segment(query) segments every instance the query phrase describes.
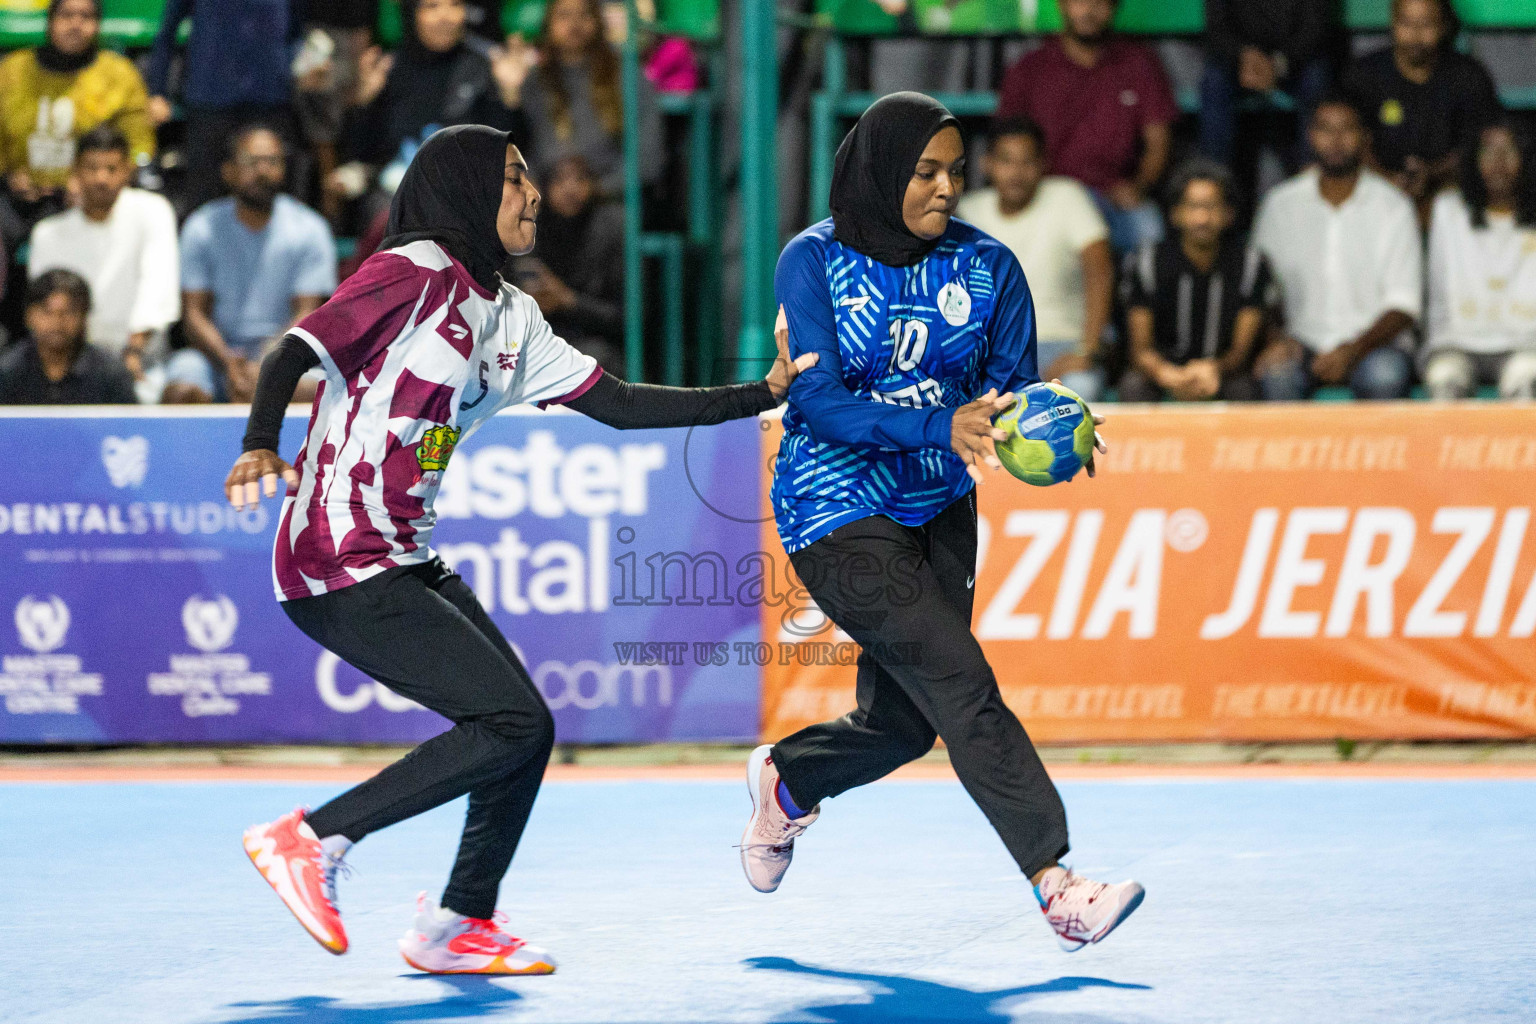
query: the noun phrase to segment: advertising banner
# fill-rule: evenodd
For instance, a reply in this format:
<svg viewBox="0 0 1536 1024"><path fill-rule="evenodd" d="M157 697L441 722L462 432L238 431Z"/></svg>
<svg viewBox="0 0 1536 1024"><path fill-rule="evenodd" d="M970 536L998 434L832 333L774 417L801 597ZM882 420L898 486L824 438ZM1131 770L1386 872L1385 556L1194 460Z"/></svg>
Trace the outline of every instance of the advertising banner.
<svg viewBox="0 0 1536 1024"><path fill-rule="evenodd" d="M0 447L13 454L0 485L0 742L412 742L442 731L444 720L380 686L314 645L289 622L273 595L269 557L281 499L238 514L223 500L222 485L244 430L243 409L117 414L0 415ZM718 589L758 542L758 423L747 420L699 430L619 432L573 413L532 412L498 416L455 450L439 499L435 546L471 586L522 657L553 711L560 741L748 740L758 732L759 671L719 655L733 642L756 642L759 610ZM284 454L293 457L304 420L289 417Z"/></svg>
<svg viewBox="0 0 1536 1024"><path fill-rule="evenodd" d="M1063 742L1518 737L1536 736L1536 531L1530 528L1536 493L1536 414L1521 405L1320 405L1111 409L1105 435L1112 449L1095 479L1036 489L999 472L980 488L980 545L973 624L1008 702L1037 740ZM854 708L854 646L826 622L803 598L764 607L764 735L773 738ZM789 569L766 521L763 544ZM777 445L777 431L764 435L765 455Z"/></svg>

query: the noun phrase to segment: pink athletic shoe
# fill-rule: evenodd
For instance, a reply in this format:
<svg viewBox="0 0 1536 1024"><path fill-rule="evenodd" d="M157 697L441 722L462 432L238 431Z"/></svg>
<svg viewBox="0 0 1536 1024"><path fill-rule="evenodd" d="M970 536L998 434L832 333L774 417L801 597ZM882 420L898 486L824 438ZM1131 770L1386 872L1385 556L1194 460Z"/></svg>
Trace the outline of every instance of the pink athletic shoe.
<svg viewBox="0 0 1536 1024"><path fill-rule="evenodd" d="M1074 874L1059 866L1048 869L1034 892L1048 923L1055 932L1062 947L1070 953L1088 944L1101 941L1134 911L1144 899L1144 888L1134 880L1111 884L1098 883Z"/></svg>
<svg viewBox="0 0 1536 1024"><path fill-rule="evenodd" d="M412 967L427 973L452 974L540 975L554 973L557 965L552 955L507 932L508 918L498 911L489 919L470 918L440 907L423 891L418 897L416 917L411 928L398 943L402 956Z"/></svg>
<svg viewBox="0 0 1536 1024"><path fill-rule="evenodd" d="M740 840L740 852L743 869L749 883L759 892L770 893L777 889L792 860L795 840L819 815L819 803L800 818L791 820L781 806L777 794L779 772L773 764L770 745L761 745L752 752L747 763L747 781L754 808Z"/></svg>
<svg viewBox="0 0 1536 1024"><path fill-rule="evenodd" d="M335 901L335 874L341 863L325 854L317 836L304 819L305 809L299 808L271 823L253 826L244 833L243 847L255 866L310 935L331 953L340 955L348 950L348 942Z"/></svg>

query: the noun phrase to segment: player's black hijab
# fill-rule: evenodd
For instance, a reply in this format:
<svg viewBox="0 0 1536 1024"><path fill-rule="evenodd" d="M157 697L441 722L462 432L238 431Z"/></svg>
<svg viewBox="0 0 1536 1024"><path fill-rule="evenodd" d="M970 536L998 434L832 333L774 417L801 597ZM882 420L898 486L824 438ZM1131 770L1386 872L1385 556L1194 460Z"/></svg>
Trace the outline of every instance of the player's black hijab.
<svg viewBox="0 0 1536 1024"><path fill-rule="evenodd" d="M509 134L479 124L448 127L435 132L417 152L394 195L381 249L392 248L419 240L435 240L468 270L475 281L493 292L498 289L497 272L508 256L495 227L502 197Z"/></svg>
<svg viewBox="0 0 1536 1024"><path fill-rule="evenodd" d="M902 214L903 200L917 163L927 145L941 129L952 126L959 130L959 122L942 104L925 94L908 91L887 95L868 108L842 142L836 155L830 202L836 240L883 264L908 267L921 261L940 241L919 238L906 227Z"/></svg>

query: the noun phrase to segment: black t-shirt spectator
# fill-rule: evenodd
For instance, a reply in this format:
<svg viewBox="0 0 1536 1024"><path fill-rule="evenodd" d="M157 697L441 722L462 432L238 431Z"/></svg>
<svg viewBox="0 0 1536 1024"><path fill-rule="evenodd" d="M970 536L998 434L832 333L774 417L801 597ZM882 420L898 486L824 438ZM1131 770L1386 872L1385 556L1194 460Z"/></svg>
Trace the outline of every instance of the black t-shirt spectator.
<svg viewBox="0 0 1536 1024"><path fill-rule="evenodd" d="M466 24L469 31L491 42L500 43L506 38L502 26L504 0L466 0Z"/></svg>
<svg viewBox="0 0 1536 1024"><path fill-rule="evenodd" d="M1324 55L1338 43L1339 27L1336 3L1331 0L1205 0L1205 42L1210 53L1235 63L1243 46L1252 46L1267 54L1284 53L1293 71L1311 59Z"/></svg>
<svg viewBox="0 0 1536 1024"><path fill-rule="evenodd" d="M305 22L343 29L375 29L379 19L380 0L306 0L304 15Z"/></svg>
<svg viewBox="0 0 1536 1024"><path fill-rule="evenodd" d="M1372 137L1375 157L1383 169L1393 173L1403 170L1407 156L1415 156L1427 162L1438 161L1452 151L1475 146L1480 131L1500 113L1499 99L1491 78L1481 63L1473 57L1449 49L1440 56L1429 79L1421 84L1410 82L1398 70L1390 47L1356 60L1345 72L1341 87L1358 108Z"/></svg>
<svg viewBox="0 0 1536 1024"><path fill-rule="evenodd" d="M1196 359L1218 359L1231 349L1236 316L1245 308L1264 308L1271 283L1270 267L1257 250L1234 242L1223 244L1210 271L1201 271L1190 262L1176 237L1145 248L1127 258L1122 279L1122 297L1126 309L1147 308L1153 313L1153 344L1157 352L1169 362L1180 366Z"/></svg>
<svg viewBox="0 0 1536 1024"><path fill-rule="evenodd" d="M133 378L121 361L93 345L84 344L66 375L56 383L46 376L34 342L27 338L0 354L0 405L137 404Z"/></svg>

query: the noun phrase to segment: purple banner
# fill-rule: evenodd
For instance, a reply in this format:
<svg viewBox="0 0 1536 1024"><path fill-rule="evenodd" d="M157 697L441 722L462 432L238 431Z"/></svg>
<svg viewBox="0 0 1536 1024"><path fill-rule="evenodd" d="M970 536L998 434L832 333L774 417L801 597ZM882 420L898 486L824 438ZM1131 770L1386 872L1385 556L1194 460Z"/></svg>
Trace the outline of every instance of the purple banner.
<svg viewBox="0 0 1536 1024"><path fill-rule="evenodd" d="M270 554L280 499L237 514L222 499L222 485L244 426L239 409L140 415L0 415L0 447L14 454L0 484L0 617L0 687L0 742L414 742L443 730L445 720L392 693L316 646L289 622L272 594ZM741 421L693 431L615 431L573 413L500 415L457 448L444 480L434 545L472 587L520 654L554 713L560 741L748 740L758 732L760 671L720 652L759 638L758 609L737 599L734 581L758 545L758 423ZM303 420L289 417L285 455L296 450Z"/></svg>

